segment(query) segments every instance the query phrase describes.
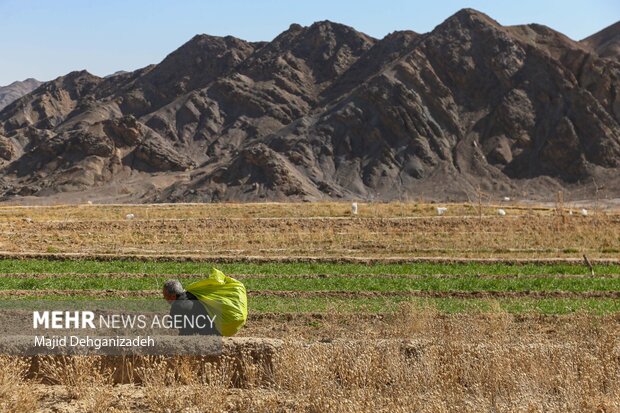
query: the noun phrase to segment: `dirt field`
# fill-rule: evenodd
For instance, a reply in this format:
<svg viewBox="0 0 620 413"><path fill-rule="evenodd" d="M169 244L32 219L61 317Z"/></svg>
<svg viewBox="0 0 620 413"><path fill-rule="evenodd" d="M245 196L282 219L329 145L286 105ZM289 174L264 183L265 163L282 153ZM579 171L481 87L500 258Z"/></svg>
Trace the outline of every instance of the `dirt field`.
<svg viewBox="0 0 620 413"><path fill-rule="evenodd" d="M359 204L359 216L351 216L350 204L260 204L223 204L216 206L188 205L136 206L4 207L0 209L0 253L77 253L88 254L209 257L239 259L250 257L311 257L335 259L344 257L373 258L390 257L405 258L420 257L541 258L550 257L573 258L586 254L592 258L617 258L620 251L620 215L614 210L590 210L587 217L580 215L580 210L564 208L549 209L507 205L503 206L449 205L444 215L438 217L435 205L397 204ZM497 216L498 208L503 208L507 216ZM125 218L133 213L134 219Z"/></svg>
<svg viewBox="0 0 620 413"><path fill-rule="evenodd" d="M65 207L0 207L0 241L4 258L0 260L0 300L20 300L34 297L88 299L138 299L158 296L162 281L177 277L184 283L203 277L213 265L247 284L250 314L238 340L256 340L258 350L250 354L242 351L215 361L165 357L135 360L121 368L129 373L120 385L106 358L92 357L36 360L36 376L31 375L34 359L0 356L0 411L91 412L126 411L196 412L479 412L620 411L620 264L620 216L613 210L595 210L584 216L567 208L533 208L517 205L484 206L481 217L476 205L448 205L446 215L436 216L436 205L394 204L360 205L360 216L351 217L349 204L247 205L81 206ZM261 340L277 340L276 349L261 351ZM506 217L495 214L500 207L507 211Z"/></svg>

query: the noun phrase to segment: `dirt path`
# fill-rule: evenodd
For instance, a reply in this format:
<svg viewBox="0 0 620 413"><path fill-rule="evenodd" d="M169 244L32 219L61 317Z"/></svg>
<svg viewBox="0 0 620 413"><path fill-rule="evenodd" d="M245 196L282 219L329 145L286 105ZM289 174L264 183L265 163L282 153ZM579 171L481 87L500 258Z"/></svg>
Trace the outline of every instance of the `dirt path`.
<svg viewBox="0 0 620 413"><path fill-rule="evenodd" d="M448 298L475 299L519 298L620 298L620 291L590 291L580 292L558 291L388 291L384 292L366 291L248 291L250 297L313 298L372 298L395 297ZM64 298L79 297L112 298L136 298L159 297L161 292L153 290L125 291L117 290L0 290L0 298L7 298L63 296Z"/></svg>
<svg viewBox="0 0 620 413"><path fill-rule="evenodd" d="M169 262L241 263L267 264L272 263L332 263L373 265L374 264L414 264L418 263L441 264L494 264L517 265L552 265L557 264L580 265L584 264L583 258L556 257L548 258L480 258L458 257L378 257L364 258L352 256L335 258L319 256L237 256L172 254L168 255L118 254L61 253L25 253L0 251L0 259L30 259L53 260L78 260L109 261ZM589 258L591 263L597 265L620 265L620 258Z"/></svg>
<svg viewBox="0 0 620 413"><path fill-rule="evenodd" d="M313 279L348 278L399 279L403 278L412 280L433 278L444 279L457 279L465 277L474 277L480 279L525 279L548 278L575 279L610 278L620 278L620 274L615 273L599 274L509 274L477 274L473 275L451 274L329 274L231 274L230 276L240 280L251 279ZM111 279L137 279L148 278L159 279L163 278L192 279L206 277L206 274L169 274L133 273L121 272L88 274L72 272L65 273L0 273L0 279L6 278L29 279L47 279L71 277Z"/></svg>

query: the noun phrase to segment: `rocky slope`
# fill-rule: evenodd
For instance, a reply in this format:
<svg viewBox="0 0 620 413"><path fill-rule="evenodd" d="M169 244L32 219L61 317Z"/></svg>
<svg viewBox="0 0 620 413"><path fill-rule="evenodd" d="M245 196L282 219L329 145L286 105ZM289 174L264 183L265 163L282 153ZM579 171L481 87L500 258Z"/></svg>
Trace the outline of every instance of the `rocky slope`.
<svg viewBox="0 0 620 413"><path fill-rule="evenodd" d="M616 59L617 60L620 56L620 21L610 26L583 40L582 43L596 52L600 57Z"/></svg>
<svg viewBox="0 0 620 413"><path fill-rule="evenodd" d="M16 81L6 86L0 86L0 110L7 106L14 101L27 94L31 92L43 83L33 78L29 78L23 81Z"/></svg>
<svg viewBox="0 0 620 413"><path fill-rule="evenodd" d="M560 189L577 194L605 187L609 196L620 196L620 62L614 48L617 24L579 43L541 25L504 27L482 13L465 8L428 33L394 32L379 41L346 26L325 21L306 27L294 25L270 42L251 43L232 37L196 36L157 65L103 79L84 72L74 72L47 83L0 111L0 153L3 176L1 191L6 198L29 195L42 196L94 191L104 200L125 193L124 199L143 202L293 199L472 199L480 192L544 199Z"/></svg>

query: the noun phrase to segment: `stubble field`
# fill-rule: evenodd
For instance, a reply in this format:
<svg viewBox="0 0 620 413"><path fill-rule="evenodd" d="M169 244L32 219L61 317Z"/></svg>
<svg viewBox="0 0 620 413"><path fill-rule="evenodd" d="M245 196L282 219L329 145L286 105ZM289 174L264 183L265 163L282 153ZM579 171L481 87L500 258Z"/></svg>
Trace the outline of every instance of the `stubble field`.
<svg viewBox="0 0 620 413"><path fill-rule="evenodd" d="M116 381L108 359L93 357L37 360L37 370L33 376L31 358L3 357L0 378L0 408L9 411L224 411L228 412L493 411L620 411L620 344L620 214L612 210L594 210L583 216L580 209L535 207L527 205L448 205L445 214L438 217L435 204L360 204L357 217L350 214L350 203L323 204L226 204L216 205L0 207L0 297L5 300L76 298L96 299L157 297L164 280L175 277L186 283L202 278L214 266L243 281L248 290L250 315L237 340L264 339L251 355L242 351L215 361L190 358L150 358L119 367L131 371L132 380ZM496 214L501 207L507 216Z"/></svg>

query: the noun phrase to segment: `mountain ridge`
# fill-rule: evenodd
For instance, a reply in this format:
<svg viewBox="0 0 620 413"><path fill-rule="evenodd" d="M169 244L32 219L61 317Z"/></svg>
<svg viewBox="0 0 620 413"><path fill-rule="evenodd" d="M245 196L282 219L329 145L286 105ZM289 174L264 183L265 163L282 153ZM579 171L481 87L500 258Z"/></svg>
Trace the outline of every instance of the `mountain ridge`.
<svg viewBox="0 0 620 413"><path fill-rule="evenodd" d="M33 78L28 78L22 81L15 81L8 85L4 86L0 86L0 111L14 101L18 99L28 93L34 90L43 83Z"/></svg>
<svg viewBox="0 0 620 413"><path fill-rule="evenodd" d="M141 202L249 200L396 199L423 197L441 200L467 200L481 191L537 199L557 190L589 191L593 181L603 182L612 196L620 196L620 98L620 65L618 55L609 54L610 29L578 43L542 25L503 26L479 11L464 8L426 34L400 30L377 40L345 25L323 20L306 27L294 24L270 42L249 42L229 36L197 35L155 65L103 79L80 70L49 82L0 111L0 155L3 174L0 190L4 197L61 195L92 191L113 196L114 188L131 188L123 199Z"/></svg>

